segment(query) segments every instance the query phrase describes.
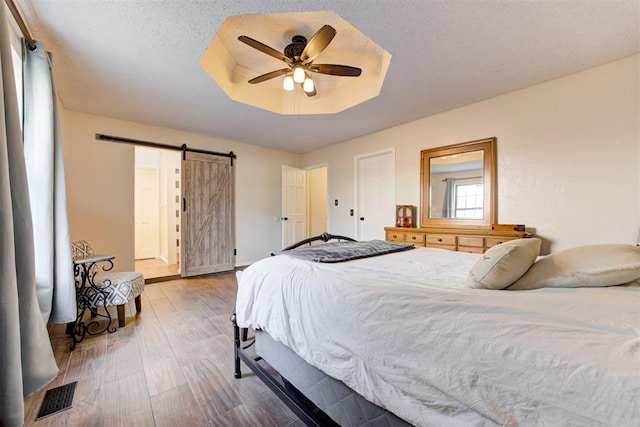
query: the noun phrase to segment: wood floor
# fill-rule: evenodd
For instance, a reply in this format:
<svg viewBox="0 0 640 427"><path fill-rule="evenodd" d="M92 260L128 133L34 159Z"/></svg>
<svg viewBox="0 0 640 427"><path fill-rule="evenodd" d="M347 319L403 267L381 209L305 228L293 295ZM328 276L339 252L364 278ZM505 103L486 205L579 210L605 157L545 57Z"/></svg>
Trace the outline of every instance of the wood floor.
<svg viewBox="0 0 640 427"><path fill-rule="evenodd" d="M70 339L64 332L64 325L55 325L49 330L60 373L51 384L25 401L25 426L55 426L303 426L294 414L244 365L242 379L233 379L232 329L229 319L235 301L236 283L234 273L219 273L213 275L149 284L142 295L142 312L136 315L133 300L127 308L127 325L115 333L86 338L73 352L69 351ZM72 408L34 422L46 390L74 381L78 381Z"/></svg>

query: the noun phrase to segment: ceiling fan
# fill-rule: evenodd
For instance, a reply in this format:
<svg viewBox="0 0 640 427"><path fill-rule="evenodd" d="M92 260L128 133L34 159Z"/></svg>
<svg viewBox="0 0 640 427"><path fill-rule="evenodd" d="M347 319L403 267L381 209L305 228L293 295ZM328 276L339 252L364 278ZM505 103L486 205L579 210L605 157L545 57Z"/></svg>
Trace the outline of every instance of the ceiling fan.
<svg viewBox="0 0 640 427"><path fill-rule="evenodd" d="M317 73L337 76L354 77L360 76L362 71L360 68L345 65L327 64L314 64L313 62L329 44L336 34L336 30L328 25L324 25L307 41L306 37L297 35L292 38L292 43L286 46L283 53L245 35L238 36L238 40L262 52L286 63L288 67L257 76L247 82L251 84L260 83L282 75L286 75L283 84L283 88L289 91L294 89L294 84L297 83L301 85L305 94L310 97L314 96L318 93L309 73Z"/></svg>

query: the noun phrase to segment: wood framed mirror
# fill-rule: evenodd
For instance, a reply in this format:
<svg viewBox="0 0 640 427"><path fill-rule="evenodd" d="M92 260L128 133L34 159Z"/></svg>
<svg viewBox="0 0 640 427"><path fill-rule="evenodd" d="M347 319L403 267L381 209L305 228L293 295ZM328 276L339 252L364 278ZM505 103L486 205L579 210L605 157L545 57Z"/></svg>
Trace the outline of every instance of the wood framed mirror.
<svg viewBox="0 0 640 427"><path fill-rule="evenodd" d="M489 228L495 223L496 211L495 203L496 197L496 138L488 138L458 144L435 148L421 151L421 227L478 228Z"/></svg>

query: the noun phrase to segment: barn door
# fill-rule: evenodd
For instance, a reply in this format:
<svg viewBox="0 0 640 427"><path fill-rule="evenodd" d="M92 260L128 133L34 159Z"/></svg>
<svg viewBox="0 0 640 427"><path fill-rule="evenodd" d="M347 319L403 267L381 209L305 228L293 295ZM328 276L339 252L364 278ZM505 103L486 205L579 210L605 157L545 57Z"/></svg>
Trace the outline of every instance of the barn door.
<svg viewBox="0 0 640 427"><path fill-rule="evenodd" d="M186 152L182 162L182 181L181 252L181 273L182 277L232 270L234 266L234 231L233 172L230 158L206 154Z"/></svg>

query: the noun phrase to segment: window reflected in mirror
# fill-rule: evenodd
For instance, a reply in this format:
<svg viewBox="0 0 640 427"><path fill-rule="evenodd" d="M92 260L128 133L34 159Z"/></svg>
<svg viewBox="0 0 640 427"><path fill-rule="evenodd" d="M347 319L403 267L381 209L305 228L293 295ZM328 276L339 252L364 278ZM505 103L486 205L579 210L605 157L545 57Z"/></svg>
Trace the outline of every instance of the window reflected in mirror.
<svg viewBox="0 0 640 427"><path fill-rule="evenodd" d="M458 218L483 219L484 194L483 187L483 150L475 151L430 158L430 207L429 218Z"/></svg>

